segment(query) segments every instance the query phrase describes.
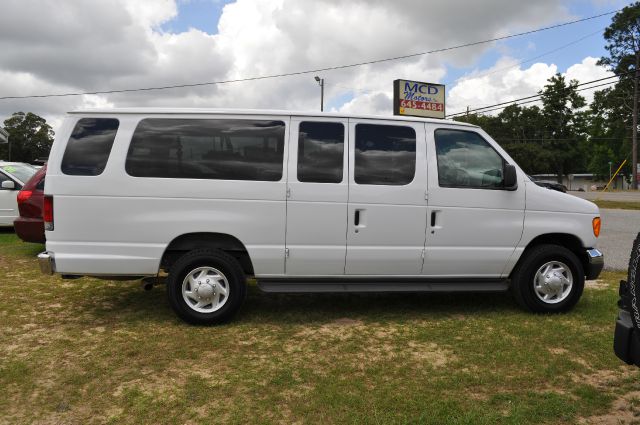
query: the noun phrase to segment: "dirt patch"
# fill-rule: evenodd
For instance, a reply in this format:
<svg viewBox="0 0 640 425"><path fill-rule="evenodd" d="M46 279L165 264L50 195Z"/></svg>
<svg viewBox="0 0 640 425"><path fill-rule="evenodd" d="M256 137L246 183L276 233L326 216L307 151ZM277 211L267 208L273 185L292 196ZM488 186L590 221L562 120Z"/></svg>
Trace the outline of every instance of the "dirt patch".
<svg viewBox="0 0 640 425"><path fill-rule="evenodd" d="M579 423L592 425L627 425L640 423L640 391L636 391L627 394L622 397L617 399L613 404L610 411L604 415L594 416L587 418L581 418Z"/></svg>
<svg viewBox="0 0 640 425"><path fill-rule="evenodd" d="M616 370L599 370L589 374L577 374L572 377L574 381L589 385L602 390L608 389L620 381L632 375L633 371L624 368L620 368ZM575 356L571 359L581 364L584 362L586 367L590 367L584 360L578 361Z"/></svg>
<svg viewBox="0 0 640 425"><path fill-rule="evenodd" d="M336 326L340 327L347 326L359 326L363 325L363 321L354 319L348 318L340 318L328 324L330 326Z"/></svg>
<svg viewBox="0 0 640 425"><path fill-rule="evenodd" d="M418 361L427 363L436 368L444 366L451 361L455 359L455 355L450 351L452 350L445 349L434 343L421 344L413 342L408 343L409 352L414 359Z"/></svg>
<svg viewBox="0 0 640 425"><path fill-rule="evenodd" d="M590 289L602 290L609 289L609 285L606 284L603 280L599 279L595 280L586 280L585 283L585 288Z"/></svg>
<svg viewBox="0 0 640 425"><path fill-rule="evenodd" d="M568 353L568 350L567 350L563 348L549 348L548 350L551 354L558 355L564 355Z"/></svg>

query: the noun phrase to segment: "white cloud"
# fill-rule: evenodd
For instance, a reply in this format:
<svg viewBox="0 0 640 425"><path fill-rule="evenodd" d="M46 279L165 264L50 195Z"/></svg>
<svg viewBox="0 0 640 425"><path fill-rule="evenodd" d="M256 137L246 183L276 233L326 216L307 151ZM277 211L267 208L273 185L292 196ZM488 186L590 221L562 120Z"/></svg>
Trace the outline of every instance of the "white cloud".
<svg viewBox="0 0 640 425"><path fill-rule="evenodd" d="M570 16L563 0L514 1L508 0L421 2L410 0L357 0L346 2L335 0L238 0L224 7L218 25L218 34L212 35L193 29L177 34L164 32L158 28L178 14L177 0L101 0L64 2L5 0L0 18L0 96L48 93L93 91L225 80L326 67L418 52L494 37L566 20ZM65 111L91 105L140 106L253 107L317 110L318 88L311 74L296 77L158 91L38 100L0 101L0 114L7 116L18 110L33 111L57 122ZM448 52L367 66L325 72L327 103L345 111L391 113L391 81L397 77L438 82L444 77L447 65L468 66L494 45L488 44ZM473 102L490 103L504 95L526 95L555 67L543 64L532 70L515 70L500 75L499 88L495 89L493 76L487 82L466 80L451 91L449 110Z"/></svg>
<svg viewBox="0 0 640 425"><path fill-rule="evenodd" d="M543 89L549 78L558 72L556 64L536 63L527 68L522 69L514 58L502 58L491 68L465 77L457 82L449 92L447 108L449 114L464 111L468 105L472 109L509 101L533 95ZM603 67L597 65L597 58L585 57L583 61L568 68L564 75L567 80L577 80L583 83L614 75ZM598 87L597 89L580 91L589 104L593 99L594 90L601 90L606 87ZM499 110L491 113L499 113Z"/></svg>

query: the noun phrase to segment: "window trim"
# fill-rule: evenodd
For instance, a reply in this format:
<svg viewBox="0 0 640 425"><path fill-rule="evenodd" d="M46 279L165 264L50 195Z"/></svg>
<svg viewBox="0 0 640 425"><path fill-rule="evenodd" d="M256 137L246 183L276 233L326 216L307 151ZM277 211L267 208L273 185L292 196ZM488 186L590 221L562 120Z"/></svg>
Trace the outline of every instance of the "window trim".
<svg viewBox="0 0 640 425"><path fill-rule="evenodd" d="M369 122L356 122L353 131L354 135L353 139L353 184L361 186L374 186L397 187L403 187L408 186L414 183L416 179L418 168L418 132L412 125L406 125L385 123ZM379 126L408 128L412 130L414 134L415 147L414 154L415 154L414 161L414 171L412 179L408 182L404 184L387 184L365 183L358 183L356 180L356 161L357 139L357 129L359 125Z"/></svg>
<svg viewBox="0 0 640 425"><path fill-rule="evenodd" d="M345 170L349 166L345 167L345 155L348 151L347 134L348 136L348 125L341 121L333 121L325 120L327 121L314 120L310 121L306 120L301 120L297 122L297 138L294 143L296 143L295 174L296 183L315 184L343 184L345 181ZM341 124L343 131L342 148L341 175L340 181L336 182L329 182L307 181L300 180L300 141L301 127L303 123L324 124ZM348 175L346 177L348 180Z"/></svg>
<svg viewBox="0 0 640 425"><path fill-rule="evenodd" d="M103 174L107 168L111 159L111 154L117 138L120 131L121 122L119 118L113 117L104 117L100 116L96 117L87 116L83 116L76 120L67 139L63 153L60 162L60 171L63 175L67 176L80 177L95 177L99 176ZM105 119L114 120L117 122L117 126L115 130L115 134L109 150L107 156L104 166L101 172L97 174L68 174L64 172L63 168L63 164L65 156L69 147L69 142L74 131L79 122L84 119Z"/></svg>
<svg viewBox="0 0 640 425"><path fill-rule="evenodd" d="M504 173L505 167L508 163L505 159L494 147L490 142L479 133L475 131L455 128L440 127L435 129L434 130L433 135L436 163L436 170L438 177L438 186L442 188L472 189L481 190L507 190L504 186ZM436 136L437 132L442 130L463 132L475 134L487 144L498 156L502 162L502 167L503 179L501 187L472 186L450 185L443 185L440 181L440 175Z"/></svg>

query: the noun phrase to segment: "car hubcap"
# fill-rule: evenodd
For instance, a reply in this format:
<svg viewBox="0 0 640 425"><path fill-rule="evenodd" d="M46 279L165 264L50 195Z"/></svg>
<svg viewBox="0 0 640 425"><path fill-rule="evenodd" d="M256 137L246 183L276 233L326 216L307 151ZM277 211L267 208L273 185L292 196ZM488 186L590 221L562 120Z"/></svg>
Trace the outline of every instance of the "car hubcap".
<svg viewBox="0 0 640 425"><path fill-rule="evenodd" d="M552 304L558 303L566 299L569 295L571 291L573 283L573 277L570 268L564 263L557 261L552 261L544 264L539 268L534 277L534 291L537 297L545 303Z"/></svg>
<svg viewBox="0 0 640 425"><path fill-rule="evenodd" d="M218 270L212 267L198 267L187 274L182 283L182 292L184 300L189 307L197 312L206 313L210 313L218 310L224 306L228 299L230 287L226 276Z"/></svg>

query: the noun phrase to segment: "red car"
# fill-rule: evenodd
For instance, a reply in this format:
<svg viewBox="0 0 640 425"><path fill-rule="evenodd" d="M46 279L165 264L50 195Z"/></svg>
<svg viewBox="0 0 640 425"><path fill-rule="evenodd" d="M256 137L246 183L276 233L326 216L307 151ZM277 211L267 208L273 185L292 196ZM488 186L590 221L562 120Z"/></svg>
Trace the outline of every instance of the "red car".
<svg viewBox="0 0 640 425"><path fill-rule="evenodd" d="M14 221L14 229L19 238L26 242L45 243L44 224L42 215L44 192L46 168L46 163L41 169L37 171L18 193L17 197L18 209L21 216Z"/></svg>

